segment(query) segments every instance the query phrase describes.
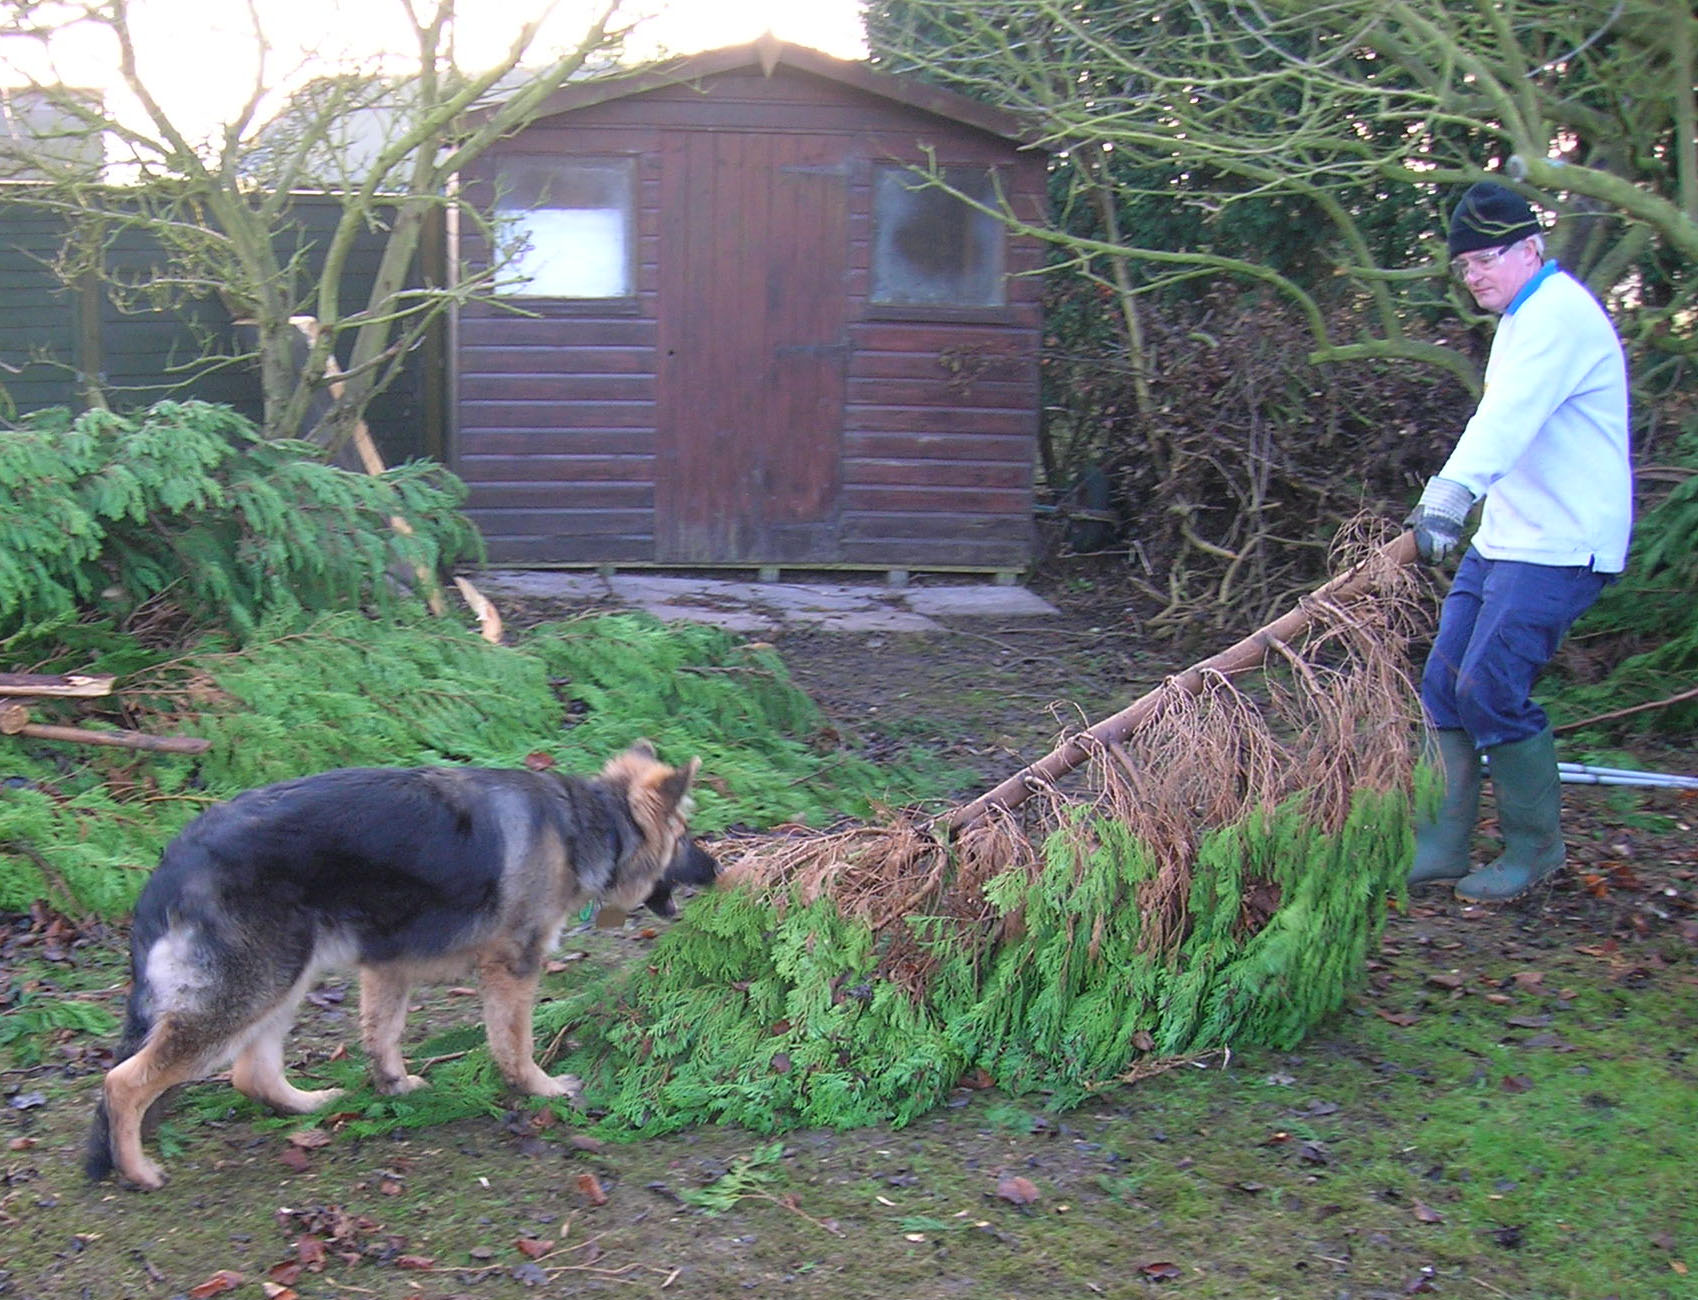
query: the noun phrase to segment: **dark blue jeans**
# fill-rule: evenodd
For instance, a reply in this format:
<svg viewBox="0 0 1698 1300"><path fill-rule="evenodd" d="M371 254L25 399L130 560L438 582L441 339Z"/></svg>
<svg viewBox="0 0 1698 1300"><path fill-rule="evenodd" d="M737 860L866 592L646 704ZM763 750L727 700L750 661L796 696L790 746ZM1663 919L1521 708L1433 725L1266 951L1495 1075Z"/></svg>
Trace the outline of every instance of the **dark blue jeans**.
<svg viewBox="0 0 1698 1300"><path fill-rule="evenodd" d="M1533 684L1576 619L1593 603L1611 577L1582 566L1565 567L1486 559L1470 546L1463 558L1441 610L1438 632L1421 677L1421 699L1432 725L1441 729L1464 729L1480 749L1526 739L1541 732L1549 722L1545 713L1530 697Z"/></svg>

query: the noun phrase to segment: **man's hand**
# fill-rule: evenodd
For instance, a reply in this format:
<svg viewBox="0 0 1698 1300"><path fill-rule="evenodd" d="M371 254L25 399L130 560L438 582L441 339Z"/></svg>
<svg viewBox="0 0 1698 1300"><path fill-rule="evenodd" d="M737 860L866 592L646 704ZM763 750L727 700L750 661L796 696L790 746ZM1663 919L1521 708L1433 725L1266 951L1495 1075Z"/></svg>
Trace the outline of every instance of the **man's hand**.
<svg viewBox="0 0 1698 1300"><path fill-rule="evenodd" d="M1417 551L1421 559L1430 564L1441 563L1457 547L1464 521L1473 501L1471 492L1463 485L1439 476L1429 480L1417 505L1403 524L1414 531Z"/></svg>

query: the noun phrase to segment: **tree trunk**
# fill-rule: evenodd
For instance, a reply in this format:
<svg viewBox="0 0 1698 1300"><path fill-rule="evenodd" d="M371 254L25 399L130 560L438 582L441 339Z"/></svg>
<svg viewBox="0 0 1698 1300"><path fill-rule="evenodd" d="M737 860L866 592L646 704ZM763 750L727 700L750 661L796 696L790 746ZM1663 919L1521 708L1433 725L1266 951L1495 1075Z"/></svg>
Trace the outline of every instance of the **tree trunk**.
<svg viewBox="0 0 1698 1300"><path fill-rule="evenodd" d="M1157 713L1172 687L1186 694L1199 694L1209 676L1233 677L1259 668L1272 644L1293 640L1316 618L1315 606L1361 596L1367 585L1366 566L1359 565L1331 579L1292 610L1223 651L1192 666L1117 713L1097 723L943 819L950 833L961 831L986 815L994 806L1012 810L1032 795L1035 783L1049 783L1076 768L1107 746L1118 744ZM1397 565L1410 564L1416 557L1413 532L1402 533L1379 552Z"/></svg>

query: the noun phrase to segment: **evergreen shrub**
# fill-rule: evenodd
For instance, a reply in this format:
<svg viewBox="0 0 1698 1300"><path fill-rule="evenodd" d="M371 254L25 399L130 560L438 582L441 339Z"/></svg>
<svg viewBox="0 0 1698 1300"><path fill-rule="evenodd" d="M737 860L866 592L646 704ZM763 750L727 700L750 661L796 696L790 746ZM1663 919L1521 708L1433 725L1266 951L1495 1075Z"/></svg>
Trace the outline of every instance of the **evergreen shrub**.
<svg viewBox="0 0 1698 1300"><path fill-rule="evenodd" d="M401 598L389 573L432 574L481 553L481 540L459 509L465 487L439 466L418 461L372 476L336 468L310 443L261 439L247 420L225 407L198 402L162 402L132 416L95 409L73 418L61 409L29 415L20 428L0 430L0 637L82 610L107 606L123 613L163 595L193 620L250 636L268 616L362 604L392 609Z"/></svg>

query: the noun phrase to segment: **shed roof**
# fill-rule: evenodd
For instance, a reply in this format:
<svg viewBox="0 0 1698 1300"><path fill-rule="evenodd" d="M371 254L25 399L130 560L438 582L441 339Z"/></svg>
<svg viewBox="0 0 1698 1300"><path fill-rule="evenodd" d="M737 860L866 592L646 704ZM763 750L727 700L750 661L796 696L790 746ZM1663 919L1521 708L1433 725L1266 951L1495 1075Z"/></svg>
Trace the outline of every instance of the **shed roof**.
<svg viewBox="0 0 1698 1300"><path fill-rule="evenodd" d="M757 66L768 77L781 67L824 79L978 129L1018 144L1035 145L1038 140L1016 115L983 102L912 78L877 72L863 62L837 59L812 48L779 40L769 32L751 42L683 56L650 65L625 76L602 77L565 86L543 102L536 112L536 119L560 114L674 85L698 82L716 75Z"/></svg>

